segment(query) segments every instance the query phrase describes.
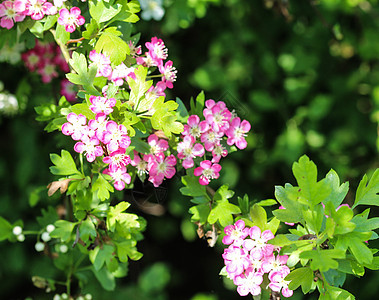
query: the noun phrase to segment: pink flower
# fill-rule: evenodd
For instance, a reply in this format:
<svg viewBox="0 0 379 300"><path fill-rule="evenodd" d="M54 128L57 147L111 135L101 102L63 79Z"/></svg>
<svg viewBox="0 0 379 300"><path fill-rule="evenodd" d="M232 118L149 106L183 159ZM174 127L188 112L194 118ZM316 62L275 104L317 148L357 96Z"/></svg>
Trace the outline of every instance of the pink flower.
<svg viewBox="0 0 379 300"><path fill-rule="evenodd" d="M149 175L150 175L148 180L153 183L154 186L157 187L163 182L164 178L168 178L169 179L173 177L175 175L176 171L175 167L176 163L176 159L174 155L170 155L166 158L163 152L160 152L151 159L148 164Z"/></svg>
<svg viewBox="0 0 379 300"><path fill-rule="evenodd" d="M155 60L157 66L159 66L163 64L163 60L167 59L168 55L168 51L164 44L162 40L157 38L158 37L153 37L150 42L145 43L146 47L149 49L149 53L151 57L151 58Z"/></svg>
<svg viewBox="0 0 379 300"><path fill-rule="evenodd" d="M228 135L227 144L230 145L236 144L237 148L242 149L246 148L247 144L246 140L245 139L246 133L250 131L251 127L250 123L246 120L241 121L239 117L235 117L231 122L230 127L226 132L227 137Z"/></svg>
<svg viewBox="0 0 379 300"><path fill-rule="evenodd" d="M88 162L93 162L96 158L96 157L104 155L103 154L103 150L101 146L99 146L99 140L94 136L90 138L90 137L86 136L82 137L82 142L77 142L74 146L74 150L79 153L84 153L85 151Z"/></svg>
<svg viewBox="0 0 379 300"><path fill-rule="evenodd" d="M160 81L158 82L157 82L156 86L151 86L147 92L146 92L145 97L150 103L150 107L149 105L148 109L152 109L151 108L154 102L158 97L163 96L165 97L167 95L163 92L166 88L166 86L164 82Z"/></svg>
<svg viewBox="0 0 379 300"><path fill-rule="evenodd" d="M51 82L53 78L54 78L58 77L58 73L56 69L56 65L52 62L48 61L46 61L44 65L37 70L37 73L41 75L42 82L47 83Z"/></svg>
<svg viewBox="0 0 379 300"><path fill-rule="evenodd" d="M215 144L214 144L212 152L213 157L212 159L212 163L218 163L220 161L221 157L223 157L227 156L228 152L219 142Z"/></svg>
<svg viewBox="0 0 379 300"><path fill-rule="evenodd" d="M178 154L178 158L183 159L182 166L186 169L190 168L194 166L194 163L193 158L203 156L205 152L203 147L200 143L194 144L196 139L188 135L184 137L183 141L178 144L177 148Z"/></svg>
<svg viewBox="0 0 379 300"><path fill-rule="evenodd" d="M249 229L245 227L245 223L243 220L239 220L233 225L229 225L224 228L224 233L226 234L223 238L222 242L226 245L229 245L233 243L236 246L241 246L243 242L243 240L247 237L249 233Z"/></svg>
<svg viewBox="0 0 379 300"><path fill-rule="evenodd" d="M249 251L251 251L250 254L260 256L268 256L272 254L274 249L274 246L270 244L267 244L267 241L273 239L274 237L273 233L269 230L266 230L262 233L260 228L256 226L254 226L249 229L249 234L251 238L252 239L246 239L243 243L243 247L247 249Z"/></svg>
<svg viewBox="0 0 379 300"><path fill-rule="evenodd" d="M154 155L158 154L167 150L169 146L167 140L163 139L159 139L157 135L153 134L151 134L148 138L147 140L150 147L150 153Z"/></svg>
<svg viewBox="0 0 379 300"><path fill-rule="evenodd" d="M81 10L77 7L72 7L69 12L67 8L64 8L60 9L59 13L58 24L65 26L65 30L70 33L74 32L76 30L76 26L77 28L85 23L85 19L81 14Z"/></svg>
<svg viewBox="0 0 379 300"><path fill-rule="evenodd" d="M144 155L144 159L140 159L142 158L139 156L137 151L133 150L134 154L134 158L132 159L130 164L135 167L136 167L137 171L137 173L139 176L143 176L145 174L149 172L147 170L148 166L148 160L146 156L146 155ZM146 157L146 160L145 158Z"/></svg>
<svg viewBox="0 0 379 300"><path fill-rule="evenodd" d="M219 177L219 173L222 167L218 164L212 164L212 162L208 160L205 160L200 163L200 167L195 168L194 173L195 176L200 176L199 181L200 185L208 185L211 179L216 179Z"/></svg>
<svg viewBox="0 0 379 300"><path fill-rule="evenodd" d="M107 146L110 152L114 152L115 151L119 149L117 148L124 148L124 149L128 148L131 142L130 138L127 134L127 130L125 126L121 124L119 126L116 122L112 121L108 121L106 125L106 131L104 132L103 141Z"/></svg>
<svg viewBox="0 0 379 300"><path fill-rule="evenodd" d="M287 272L288 266L287 268L286 262L287 264L288 256L286 255L279 255L275 256L273 253L270 255L265 257L265 258L262 264L262 268L265 273L280 271L283 272Z"/></svg>
<svg viewBox="0 0 379 300"><path fill-rule="evenodd" d="M86 121L86 117L85 116L81 114L77 115L76 114L72 112L67 115L67 118L68 122L63 124L62 127L62 133L66 135L71 135L72 139L76 140L80 140L86 133L87 131Z"/></svg>
<svg viewBox="0 0 379 300"><path fill-rule="evenodd" d="M65 96L66 100L70 102L75 101L76 97L75 85L70 82L66 79L62 79L60 84L61 88L60 93L62 96Z"/></svg>
<svg viewBox="0 0 379 300"><path fill-rule="evenodd" d="M290 297L293 295L293 291L287 288L290 281L285 281L284 279L290 272L288 268L288 270L286 269L285 271L281 272L277 271L270 274L269 276L270 284L268 285L272 290L278 292L282 291L281 292L284 297Z"/></svg>
<svg viewBox="0 0 379 300"><path fill-rule="evenodd" d="M32 49L26 52L21 55L22 59L24 62L27 68L31 71L35 71L41 64L40 60L40 56L36 50L34 49Z"/></svg>
<svg viewBox="0 0 379 300"><path fill-rule="evenodd" d="M191 115L187 120L187 124L184 125L184 129L182 133L184 135L190 135L194 137L195 139L201 136L201 134L205 132L209 129L209 124L205 122L207 121L201 121L200 123L200 119L199 116L195 115Z"/></svg>
<svg viewBox="0 0 379 300"><path fill-rule="evenodd" d="M131 67L129 68L123 63L121 63L121 64L115 67L110 77L110 80L114 82L117 86L122 86L124 82L123 78L124 79L126 80L128 76L135 79L136 78L134 72L135 68Z"/></svg>
<svg viewBox="0 0 379 300"><path fill-rule="evenodd" d="M251 271L249 272L245 272L245 274L240 275L236 277L234 281L237 286L237 292L238 292L240 296L245 296L249 294L249 293L253 295L253 296L257 296L261 293L261 289L260 285L262 284L263 280L263 278L262 273Z"/></svg>
<svg viewBox="0 0 379 300"><path fill-rule="evenodd" d="M141 46L135 46L132 41L129 41L128 44L130 51L130 55L134 57L137 55L141 55L142 51Z"/></svg>
<svg viewBox="0 0 379 300"><path fill-rule="evenodd" d="M7 29L11 29L14 25L14 22L20 22L24 20L25 16L24 14L20 13L15 10L14 2L12 1L4 1L4 2L0 4L0 26Z"/></svg>
<svg viewBox="0 0 379 300"><path fill-rule="evenodd" d="M89 106L90 110L94 112L95 114L99 113L103 113L107 115L108 115L113 112L113 108L116 104L116 99L112 98L108 99L104 97L90 95L89 99L92 104Z"/></svg>
<svg viewBox="0 0 379 300"><path fill-rule="evenodd" d="M98 77L101 76L108 77L111 75L112 71L110 64L111 63L109 57L101 53L97 53L95 50L91 50L89 54L89 58L92 62L89 66L90 68L93 64L97 66L97 72L96 76Z"/></svg>
<svg viewBox="0 0 379 300"><path fill-rule="evenodd" d="M212 151L218 143L219 145L223 135L223 132L217 132L210 128L209 130L201 134L201 135L200 139L203 144L204 142L204 146L207 151Z"/></svg>
<svg viewBox="0 0 379 300"><path fill-rule="evenodd" d="M23 8L23 4L25 4L25 9L24 11L25 15L29 16L34 20L40 20L46 15L54 15L58 12L57 11L56 7L51 3L46 1L47 0L29 0L24 3L22 1L18 4L16 4L17 9L21 9Z"/></svg>
<svg viewBox="0 0 379 300"><path fill-rule="evenodd" d="M120 148L119 149L111 153L110 154L110 155L103 158L103 162L107 164L109 164L109 168L111 171L115 171L115 170L126 166L131 163L131 161L130 156L125 154L126 149Z"/></svg>
<svg viewBox="0 0 379 300"><path fill-rule="evenodd" d="M215 132L220 132L224 133L229 127L229 122L232 116L231 112L227 109L225 103L221 101L218 102L214 104L214 100L207 100L208 107L211 107L203 110L203 114L207 122L212 128Z"/></svg>
<svg viewBox="0 0 379 300"><path fill-rule="evenodd" d="M131 180L131 178L130 174L127 173L126 167L122 167L114 170L111 170L108 168L103 171L104 174L107 174L111 176L113 181L114 188L120 191L124 189L125 188L125 184L130 184Z"/></svg>
<svg viewBox="0 0 379 300"><path fill-rule="evenodd" d="M230 245L229 247L225 249L223 254L222 255L223 258L225 263L226 269L226 270L232 279L241 274L249 267L250 261L249 263L248 252L244 250L246 249L241 249L241 248L234 245Z"/></svg>
<svg viewBox="0 0 379 300"><path fill-rule="evenodd" d="M108 122L107 115L106 115L103 113L97 113L94 121L92 118L88 123L88 127L95 132L96 137L102 142L104 142L103 139L104 134L107 130L106 131L106 126Z"/></svg>
<svg viewBox="0 0 379 300"><path fill-rule="evenodd" d="M176 68L172 66L173 64L174 63L170 60L163 65L163 64L159 66L159 70L162 75L163 75L162 80L166 85L168 88L172 89L173 87L173 82L176 81L177 76L176 74L177 72Z"/></svg>

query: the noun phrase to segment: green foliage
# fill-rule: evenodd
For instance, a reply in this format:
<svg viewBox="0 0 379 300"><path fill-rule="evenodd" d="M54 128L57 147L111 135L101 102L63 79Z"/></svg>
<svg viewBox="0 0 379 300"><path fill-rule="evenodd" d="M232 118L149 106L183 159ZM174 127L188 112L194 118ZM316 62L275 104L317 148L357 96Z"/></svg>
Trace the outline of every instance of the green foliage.
<svg viewBox="0 0 379 300"><path fill-rule="evenodd" d="M61 151L61 156L60 156L56 154L51 154L50 157L51 161L53 162L54 166L50 167L50 170L52 174L57 175L66 175L64 176L73 175L80 174L80 173L77 169L76 165L71 155L68 151L64 150Z"/></svg>

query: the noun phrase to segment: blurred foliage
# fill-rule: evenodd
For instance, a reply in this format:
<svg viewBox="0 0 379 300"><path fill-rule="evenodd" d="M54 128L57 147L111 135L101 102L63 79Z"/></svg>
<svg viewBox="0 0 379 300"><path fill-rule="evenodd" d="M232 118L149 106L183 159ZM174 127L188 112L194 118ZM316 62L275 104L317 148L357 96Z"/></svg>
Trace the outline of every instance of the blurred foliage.
<svg viewBox="0 0 379 300"><path fill-rule="evenodd" d="M186 103L201 90L205 90L207 98L224 101L242 117L249 120L252 125L248 148L243 151L231 154L223 165L221 177L215 187L228 183L240 197L246 192L252 200L273 198L274 186L294 181L290 171L292 163L305 153L318 165L321 175L331 168L337 171L342 181L349 180L354 190L363 174L378 167L379 77L379 1L351 0L323 0L317 1L271 0L249 1L227 0L165 0L165 15L161 21L138 22L136 31L142 33L141 41L147 41L156 34L167 44L171 58L178 70L178 79L171 95L179 97ZM141 261L130 264L127 278L122 281L115 292L104 292L93 277L87 291L92 293L95 299L177 299L208 300L241 298L217 276L222 265L221 248L208 248L206 242L198 239L188 213L189 203L179 193L180 181L175 180L158 190L141 184L132 193L149 197L149 201L163 205L167 210L163 216L158 217L146 214L148 225L145 239L138 248L145 255ZM22 218L29 228L33 228L35 215L41 215L41 208L56 201L54 197L49 199L44 188L51 179L49 172L49 153L58 151L67 142L62 135L43 133L44 124L37 123L33 107L57 97L55 91L48 88L19 65L15 67L0 63L0 78L6 90L17 96L18 90L29 91L21 96L24 109L14 116L0 115L1 137L0 158L1 214L13 222ZM3 258L0 262L0 293L2 299L24 299L28 296L38 299L51 299L52 295L32 287L31 275L55 276L50 259L33 250L35 242L26 239L26 245L1 243L0 248ZM373 299L378 292L378 274L372 273L363 280L351 278L345 283L358 299ZM132 200L132 209L139 210L141 205ZM307 297L297 293L292 299L302 299ZM30 87L20 89L21 83ZM121 197L131 199L130 194Z"/></svg>

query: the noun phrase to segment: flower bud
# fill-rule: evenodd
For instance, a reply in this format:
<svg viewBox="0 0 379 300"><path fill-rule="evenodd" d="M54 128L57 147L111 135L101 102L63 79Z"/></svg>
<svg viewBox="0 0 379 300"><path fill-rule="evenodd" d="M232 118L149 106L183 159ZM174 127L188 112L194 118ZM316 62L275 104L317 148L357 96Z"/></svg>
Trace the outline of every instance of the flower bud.
<svg viewBox="0 0 379 300"><path fill-rule="evenodd" d="M45 242L47 242L51 240L51 238L48 232L43 232L41 236L41 239Z"/></svg>
<svg viewBox="0 0 379 300"><path fill-rule="evenodd" d="M21 234L22 232L22 228L19 226L15 226L13 229L13 234L17 236Z"/></svg>
<svg viewBox="0 0 379 300"><path fill-rule="evenodd" d="M42 252L44 249L45 248L45 244L41 242L37 242L35 245L35 250L38 252ZM55 297L54 298L55 300Z"/></svg>

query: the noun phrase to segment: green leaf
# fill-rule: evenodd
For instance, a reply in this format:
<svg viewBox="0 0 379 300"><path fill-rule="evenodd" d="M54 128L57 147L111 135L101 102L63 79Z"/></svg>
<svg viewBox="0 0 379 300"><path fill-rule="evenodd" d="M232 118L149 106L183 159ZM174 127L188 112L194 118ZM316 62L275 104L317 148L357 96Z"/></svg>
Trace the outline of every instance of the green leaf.
<svg viewBox="0 0 379 300"><path fill-rule="evenodd" d="M289 289L294 290L298 288L301 285L303 293L305 294L309 292L311 290L312 284L314 278L313 271L308 267L302 267L291 271L292 272L285 277L286 282L287 281L291 281L288 286Z"/></svg>
<svg viewBox="0 0 379 300"><path fill-rule="evenodd" d="M199 178L193 175L186 175L181 178L182 183L186 186L179 189L182 194L186 196L199 197L206 197L209 202L211 200L208 195L206 191L206 187L205 186L200 184L198 179Z"/></svg>
<svg viewBox="0 0 379 300"><path fill-rule="evenodd" d="M50 154L50 158L52 162L55 166L51 166L50 169L51 173L55 175L65 175L65 176L77 174L82 174L77 170L76 165L71 155L68 151L64 150L61 150L61 156L60 156L56 154Z"/></svg>
<svg viewBox="0 0 379 300"><path fill-rule="evenodd" d="M250 208L250 218L255 226L258 226L263 232L266 228L267 220L267 214L264 208L259 205L255 204Z"/></svg>
<svg viewBox="0 0 379 300"><path fill-rule="evenodd" d="M93 1L89 2L89 10L90 14L99 24L102 23L106 22L110 20L120 12L122 8L122 5L118 4L110 5L110 4L103 1L99 1L95 4Z"/></svg>
<svg viewBox="0 0 379 300"><path fill-rule="evenodd" d="M234 191L230 190L229 189L228 185L223 185L219 188L218 188L213 197L213 200L216 201L226 201L234 195Z"/></svg>
<svg viewBox="0 0 379 300"><path fill-rule="evenodd" d="M93 193L97 192L97 197L102 201L109 199L110 195L110 191L112 194L114 191L114 189L112 185L105 179L103 175L99 173L97 179L93 182L92 187L92 191Z"/></svg>
<svg viewBox="0 0 379 300"><path fill-rule="evenodd" d="M13 227L12 226L7 220L0 216L0 241L2 241L7 239L12 236L13 233L12 232Z"/></svg>
<svg viewBox="0 0 379 300"><path fill-rule="evenodd" d="M312 233L316 234L320 232L324 215L324 210L320 203L319 205L315 206L313 210L307 209L308 210L303 210L303 216L308 228Z"/></svg>
<svg viewBox="0 0 379 300"><path fill-rule="evenodd" d="M294 187L290 184L286 184L284 188L280 186L275 186L275 196L277 200L281 205L285 207L285 209L280 209L273 211L274 216L276 216L280 221L284 222L295 223L303 221L303 215L302 213L303 209L308 207L298 202L297 200L299 197L299 187Z"/></svg>
<svg viewBox="0 0 379 300"><path fill-rule="evenodd" d="M93 223L90 218L87 217L79 226L80 238L85 242L90 240L90 236L91 237L95 238L97 236L97 232L95 227Z"/></svg>
<svg viewBox="0 0 379 300"><path fill-rule="evenodd" d="M107 268L103 267L102 269L98 270L94 269L96 268L91 268L92 271L99 282L103 288L107 291L112 291L115 289L116 285L115 279L113 274L110 272L109 272Z"/></svg>
<svg viewBox="0 0 379 300"><path fill-rule="evenodd" d="M332 190L330 194L322 201L325 205L329 202L332 202L334 207L336 208L342 203L346 196L348 192L349 188L349 184L350 183L346 182L341 185L340 186L340 181L338 175L334 170L330 170L326 176L326 179L329 185L331 186Z"/></svg>
<svg viewBox="0 0 379 300"><path fill-rule="evenodd" d="M345 258L345 251L337 249L333 249L321 250L317 250L305 251L301 253L300 254L300 258L306 259L310 259L311 261L310 268L315 271L319 269L322 273L330 269L337 269L338 267L338 263L336 259L341 259Z"/></svg>
<svg viewBox="0 0 379 300"><path fill-rule="evenodd" d="M142 258L143 254L137 251L136 246L135 248L136 242L133 240L127 240L125 241L116 243L118 259L122 262L127 262L129 258L133 260L138 260Z"/></svg>
<svg viewBox="0 0 379 300"><path fill-rule="evenodd" d="M105 244L101 247L103 248L97 247L93 250L89 252L89 256L90 260L93 265L94 269L98 271L103 267L106 262L111 260L114 259L114 254L113 254L115 250L113 246Z"/></svg>
<svg viewBox="0 0 379 300"><path fill-rule="evenodd" d="M89 93L96 96L101 96L100 92L95 88L93 83L96 76L97 70L96 65L92 65L89 69L88 67L86 57L82 54L76 53L78 52L73 52L72 57L69 61L69 63L73 69L77 73L70 73L66 74L67 79L71 82L78 85L82 85L85 90Z"/></svg>
<svg viewBox="0 0 379 300"><path fill-rule="evenodd" d="M30 32L34 34L37 38L42 39L43 39L43 37L44 27L41 21L36 21L32 27L30 28Z"/></svg>
<svg viewBox="0 0 379 300"><path fill-rule="evenodd" d="M90 110L88 105L86 104L88 103L80 103L73 105L71 108L72 112L77 113L75 114L80 114L84 115L87 119L95 119L96 115Z"/></svg>
<svg viewBox="0 0 379 300"><path fill-rule="evenodd" d="M191 221L194 222L200 222L200 224L204 225L207 221L209 214L211 210L210 209L209 203L203 203L205 204L200 204L193 206L189 209L189 213L193 214L192 218L191 216Z"/></svg>
<svg viewBox="0 0 379 300"><path fill-rule="evenodd" d="M99 38L95 46L95 50L99 53L101 52L110 58L112 64L117 65L121 64L126 58L126 56L130 54L130 49L126 42L120 38L121 32L117 30L117 27L110 27L105 29Z"/></svg>
<svg viewBox="0 0 379 300"><path fill-rule="evenodd" d="M326 293L325 294L321 293L320 294L319 300L354 300L355 298L354 296L347 291L337 287L333 287L328 285L326 289Z"/></svg>
<svg viewBox="0 0 379 300"><path fill-rule="evenodd" d="M211 225L217 222L217 220L220 222L221 226L225 227L233 223L233 214L237 214L241 213L241 211L239 207L235 205L230 203L226 200L227 201L220 201L216 203L215 207L212 207L212 209L208 217L208 221Z"/></svg>
<svg viewBox="0 0 379 300"><path fill-rule="evenodd" d="M203 114L202 113L204 106L205 100L205 96L204 91L201 91L196 98L195 102L192 97L190 100L190 112L191 116L192 114L199 115L199 116Z"/></svg>
<svg viewBox="0 0 379 300"><path fill-rule="evenodd" d="M72 234L72 232L77 223L70 222L65 220L59 220L54 223L55 227L55 228L50 234L51 237L54 238L59 238L63 241L61 242L66 242L70 241Z"/></svg>
<svg viewBox="0 0 379 300"><path fill-rule="evenodd" d="M374 173L368 183L367 184L368 179L367 175L364 175L357 189L355 200L354 204L352 208L354 208L358 205L374 205L379 206L379 169L376 169Z"/></svg>
<svg viewBox="0 0 379 300"><path fill-rule="evenodd" d="M170 274L170 270L167 265L161 262L159 262L154 264L143 272L139 278L138 285L141 290L148 295L155 295L160 294L164 291L166 286L170 281L171 276Z"/></svg>
<svg viewBox="0 0 379 300"><path fill-rule="evenodd" d="M60 43L64 45L65 44L70 40L70 33L66 31L64 26L57 23L55 35L55 37Z"/></svg>
<svg viewBox="0 0 379 300"><path fill-rule="evenodd" d="M122 212L125 211L130 205L130 204L126 202L121 202L114 207L110 207L110 209L107 215L107 226L108 230L114 232L116 228L116 224L117 224L121 225L117 228L117 232L118 230L120 234L128 234L130 228L138 228L140 227L140 223L138 221L138 216L134 214L124 213Z"/></svg>
<svg viewBox="0 0 379 300"><path fill-rule="evenodd" d="M176 103L178 103L178 107L176 116L179 121L183 123L186 123L189 116L189 115L188 111L186 107L180 98L177 97L176 99Z"/></svg>
<svg viewBox="0 0 379 300"><path fill-rule="evenodd" d="M133 0L128 2L127 0L120 0L119 2L123 5L123 9L121 11L115 18L115 20L132 23L139 21L139 17L135 14L140 11L140 6L138 1L137 0Z"/></svg>
<svg viewBox="0 0 379 300"><path fill-rule="evenodd" d="M82 31L82 36L86 39L90 40L94 38L95 38L99 31L99 25L94 18L91 18L91 19L90 23L86 23L85 26L86 29L83 33Z"/></svg>
<svg viewBox="0 0 379 300"><path fill-rule="evenodd" d="M46 31L53 27L57 21L58 17L58 13L57 15L52 15L46 16L44 25L43 26L43 30Z"/></svg>

